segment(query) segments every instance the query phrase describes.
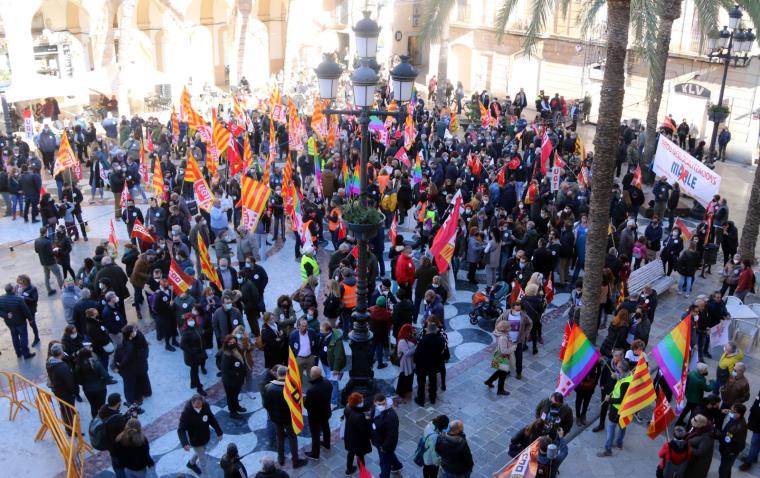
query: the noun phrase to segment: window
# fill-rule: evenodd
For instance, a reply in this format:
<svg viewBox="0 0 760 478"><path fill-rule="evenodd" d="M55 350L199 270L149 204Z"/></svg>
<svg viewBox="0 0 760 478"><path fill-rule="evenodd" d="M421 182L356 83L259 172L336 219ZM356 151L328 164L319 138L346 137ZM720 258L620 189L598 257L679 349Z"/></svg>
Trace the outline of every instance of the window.
<svg viewBox="0 0 760 478"><path fill-rule="evenodd" d="M407 36L407 49L411 64L414 65L418 65L422 64L422 54L421 50L418 36Z"/></svg>
<svg viewBox="0 0 760 478"><path fill-rule="evenodd" d="M457 22L468 23L470 19L470 4L469 0L457 0Z"/></svg>
<svg viewBox="0 0 760 478"><path fill-rule="evenodd" d="M414 4L412 7L412 27L417 28L420 26L421 10L421 6L418 4Z"/></svg>

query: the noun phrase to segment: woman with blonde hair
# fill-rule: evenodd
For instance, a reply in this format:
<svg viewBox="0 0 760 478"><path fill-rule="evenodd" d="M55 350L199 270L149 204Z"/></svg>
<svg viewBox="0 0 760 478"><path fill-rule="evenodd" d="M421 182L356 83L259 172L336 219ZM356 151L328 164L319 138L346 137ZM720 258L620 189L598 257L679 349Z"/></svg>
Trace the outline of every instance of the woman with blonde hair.
<svg viewBox="0 0 760 478"><path fill-rule="evenodd" d="M542 329L542 324L541 319L546 307L546 302L543 295L543 290L541 286L542 276L540 273L534 273L531 277L525 289L525 294L521 301L523 310L531 321L532 325L529 338L532 342L532 352L534 355L538 353L537 343L543 344Z"/></svg>
<svg viewBox="0 0 760 478"><path fill-rule="evenodd" d="M493 388L493 382L498 379L497 394L506 396L510 394L504 387L507 377L510 373L511 363L514 363L514 353L517 346L509 337L510 326L507 320L501 319L496 323L494 333L496 340L496 349L490 366L495 369L491 376L484 382L489 388Z"/></svg>
<svg viewBox="0 0 760 478"><path fill-rule="evenodd" d="M245 387L244 391L248 392L252 392L254 389L252 372L253 366L253 344L248 333L246 332L245 327L241 324L234 329L232 335L234 335L238 343L238 348L248 369L245 381Z"/></svg>
<svg viewBox="0 0 760 478"><path fill-rule="evenodd" d="M147 475L147 469L156 465L150 455L149 442L142 432L140 421L135 418L130 418L126 423L123 431L116 436L112 453L118 459L118 463L123 467L126 478L145 478Z"/></svg>
<svg viewBox="0 0 760 478"><path fill-rule="evenodd" d="M340 295L340 287L338 282L333 279L327 280L326 295L323 302L323 315L330 325L332 329L336 328L337 321L340 316L342 305Z"/></svg>

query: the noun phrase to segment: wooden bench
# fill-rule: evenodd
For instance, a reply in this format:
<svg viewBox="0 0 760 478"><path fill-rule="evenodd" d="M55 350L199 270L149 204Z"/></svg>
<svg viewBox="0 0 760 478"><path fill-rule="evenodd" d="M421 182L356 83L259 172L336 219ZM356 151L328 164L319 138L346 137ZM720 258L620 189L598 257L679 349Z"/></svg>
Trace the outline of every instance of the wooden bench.
<svg viewBox="0 0 760 478"><path fill-rule="evenodd" d="M637 294L641 292L646 285L650 285L657 294L660 295L668 291L672 286L676 284L676 280L669 276L665 275L663 268L663 263L659 257L655 260L650 262L636 270L632 271L627 283L629 294Z"/></svg>

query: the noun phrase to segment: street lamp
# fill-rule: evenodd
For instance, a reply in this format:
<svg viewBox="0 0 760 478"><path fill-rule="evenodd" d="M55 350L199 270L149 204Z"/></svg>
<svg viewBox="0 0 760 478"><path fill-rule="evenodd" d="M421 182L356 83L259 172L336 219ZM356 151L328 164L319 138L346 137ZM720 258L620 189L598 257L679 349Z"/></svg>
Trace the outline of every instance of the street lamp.
<svg viewBox="0 0 760 478"><path fill-rule="evenodd" d="M729 12L729 22L721 31L710 34L707 41L707 47L710 51L707 55L710 61L716 60L724 65L723 73L717 106L723 106L724 94L729 66L732 61L736 67L740 61L742 66L746 66L750 60L749 54L752 49L756 36L751 29L738 28L743 12L737 3ZM719 124L727 118L727 115L715 110L711 119L714 123L709 147L710 157L714 159Z"/></svg>
<svg viewBox="0 0 760 478"><path fill-rule="evenodd" d="M360 59L359 67L354 70L351 77L355 105L359 110L348 110L326 109L325 114L336 114L356 117L361 129L360 178L360 190L359 201L363 206L367 207L367 163L369 159L371 140L368 126L371 116L384 117L391 116L396 118L399 124L403 123L406 116L406 107L400 107L394 112L371 109L379 78L376 72L371 66L376 60L377 44L380 28L369 16L369 12L364 11L364 17L354 27L356 38L357 53ZM357 272L357 305L353 314L353 329L349 335L352 352L352 365L349 373L350 379L343 392L343 403L352 391L359 391L366 397L371 397L375 390L373 378L371 344L372 334L368 326L368 291L367 276L368 242L373 236L369 234L357 234L359 254ZM403 56L400 63L391 71L392 87L395 99L400 102L409 101L417 72L408 62L408 57ZM337 97L337 82L342 70L331 57L325 56L324 60L315 70L318 79L321 98L332 101Z"/></svg>

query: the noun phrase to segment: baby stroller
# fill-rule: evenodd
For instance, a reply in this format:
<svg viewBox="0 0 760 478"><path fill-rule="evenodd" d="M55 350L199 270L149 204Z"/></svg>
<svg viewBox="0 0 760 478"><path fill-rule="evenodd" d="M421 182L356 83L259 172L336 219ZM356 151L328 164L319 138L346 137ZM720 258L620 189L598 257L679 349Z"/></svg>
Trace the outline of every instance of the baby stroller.
<svg viewBox="0 0 760 478"><path fill-rule="evenodd" d="M469 314L471 324L477 325L480 317L490 320L495 320L504 312L500 305L501 301L505 298L509 291L509 286L506 282L500 281L484 291L476 291L472 296L472 303L473 307Z"/></svg>

